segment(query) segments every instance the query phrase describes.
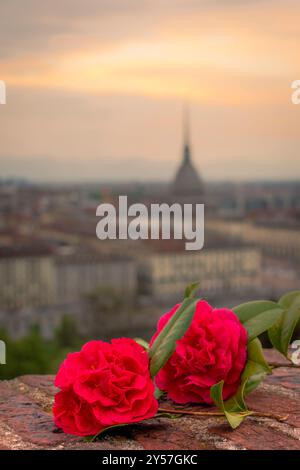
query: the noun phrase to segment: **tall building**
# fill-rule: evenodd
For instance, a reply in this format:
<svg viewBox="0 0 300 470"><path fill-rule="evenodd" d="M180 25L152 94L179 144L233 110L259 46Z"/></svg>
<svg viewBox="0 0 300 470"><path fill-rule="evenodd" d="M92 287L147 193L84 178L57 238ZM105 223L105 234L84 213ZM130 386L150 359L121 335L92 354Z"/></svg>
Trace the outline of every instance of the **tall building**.
<svg viewBox="0 0 300 470"><path fill-rule="evenodd" d="M203 203L204 189L203 183L192 161L190 142L189 121L188 111L186 110L184 114L184 126L183 155L181 163L176 173L175 178L171 185L170 196L176 202L180 202Z"/></svg>

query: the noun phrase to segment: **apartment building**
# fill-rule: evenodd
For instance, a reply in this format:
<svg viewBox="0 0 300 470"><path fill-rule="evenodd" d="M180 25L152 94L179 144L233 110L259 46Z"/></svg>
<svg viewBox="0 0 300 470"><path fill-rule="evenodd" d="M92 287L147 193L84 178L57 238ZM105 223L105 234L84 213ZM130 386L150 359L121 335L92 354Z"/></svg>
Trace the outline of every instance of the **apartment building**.
<svg viewBox="0 0 300 470"><path fill-rule="evenodd" d="M238 244L237 246L208 246L205 250L194 252L170 249L166 251L158 249L144 254L139 263L139 282L140 292L145 295L149 295L158 300L180 299L186 286L195 281L199 281L201 295L210 297L224 294L241 295L248 291L254 292L259 288L260 282L261 253L257 248Z"/></svg>

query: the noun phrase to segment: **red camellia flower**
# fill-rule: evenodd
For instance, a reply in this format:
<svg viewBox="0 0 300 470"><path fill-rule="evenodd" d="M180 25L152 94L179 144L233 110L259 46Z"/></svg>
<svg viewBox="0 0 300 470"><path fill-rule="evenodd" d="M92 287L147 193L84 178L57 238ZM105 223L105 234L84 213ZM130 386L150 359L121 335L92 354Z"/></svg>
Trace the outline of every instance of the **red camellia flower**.
<svg viewBox="0 0 300 470"><path fill-rule="evenodd" d="M62 390L56 395L53 410L55 424L67 433L83 436L97 434L104 428L115 425L136 422L153 417L157 413L158 403L154 396L155 387L150 377L149 368L149 359L145 350L132 339L122 338L120 339L113 339L110 344L102 341L92 341L85 344L81 351L69 354L61 365L55 380L55 385Z"/></svg>
<svg viewBox="0 0 300 470"><path fill-rule="evenodd" d="M167 392L169 398L179 404L194 403L212 403L210 395L210 387L224 379L223 396L224 400L235 394L240 384L240 378L245 366L247 355L247 332L235 314L230 310L225 308L219 309L213 309L206 301L202 300L197 302L194 316L191 324L183 337L177 341L176 350L156 377L157 387ZM180 305L176 305L172 310L161 317L158 323L157 331L151 340L151 344L175 312Z"/></svg>
<svg viewBox="0 0 300 470"><path fill-rule="evenodd" d="M67 391L61 391L56 394L53 410L56 426L64 430L65 433L83 436L89 436L97 434L103 428L99 424L98 420L94 416L92 408L77 396L71 389Z"/></svg>

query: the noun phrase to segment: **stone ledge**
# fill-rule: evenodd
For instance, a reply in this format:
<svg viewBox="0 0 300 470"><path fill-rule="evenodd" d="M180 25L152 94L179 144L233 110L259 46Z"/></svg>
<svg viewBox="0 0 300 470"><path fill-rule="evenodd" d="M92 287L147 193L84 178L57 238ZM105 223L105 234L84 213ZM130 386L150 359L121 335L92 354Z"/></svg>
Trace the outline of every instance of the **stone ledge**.
<svg viewBox="0 0 300 470"><path fill-rule="evenodd" d="M51 410L55 388L53 384L53 376L22 376L13 380L0 382L0 449L64 449L121 450L133 449L157 450L246 449L287 449L291 450L300 449L300 370L280 366L247 400L251 409L281 415L288 415L287 421L281 422L268 418L248 417L237 430L232 431L222 417L181 417L177 419L157 418L111 432L96 443L87 443L81 438L63 434L54 427ZM267 355L271 361L278 360L277 354L268 350ZM203 407L193 407L194 410L208 409ZM280 357L280 362L285 361Z"/></svg>

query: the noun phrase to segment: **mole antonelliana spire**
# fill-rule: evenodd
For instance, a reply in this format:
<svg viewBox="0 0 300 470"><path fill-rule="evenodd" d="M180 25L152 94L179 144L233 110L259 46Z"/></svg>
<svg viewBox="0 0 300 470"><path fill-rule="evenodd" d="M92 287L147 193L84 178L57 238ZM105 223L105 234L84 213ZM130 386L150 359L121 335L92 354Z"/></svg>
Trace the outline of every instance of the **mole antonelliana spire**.
<svg viewBox="0 0 300 470"><path fill-rule="evenodd" d="M183 157L179 169L178 169L174 180L172 184L171 192L173 196L177 197L180 203L180 198L187 199L197 199L198 196L202 196L204 192L202 182L192 162L190 143L189 111L186 105L183 112Z"/></svg>
<svg viewBox="0 0 300 470"><path fill-rule="evenodd" d="M187 106L185 106L183 114L183 138L184 136L183 142L184 146L183 153L183 158L184 162L190 162L191 159L190 154L189 132L189 117L188 110Z"/></svg>

